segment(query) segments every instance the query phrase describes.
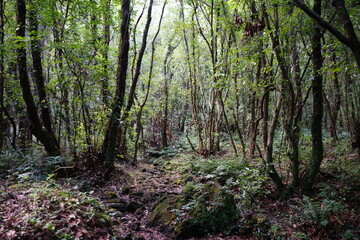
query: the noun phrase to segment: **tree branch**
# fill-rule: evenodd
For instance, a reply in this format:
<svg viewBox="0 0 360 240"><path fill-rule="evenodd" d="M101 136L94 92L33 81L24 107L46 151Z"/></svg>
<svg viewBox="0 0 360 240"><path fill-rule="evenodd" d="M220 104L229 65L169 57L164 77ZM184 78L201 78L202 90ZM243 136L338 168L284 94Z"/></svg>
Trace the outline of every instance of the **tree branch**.
<svg viewBox="0 0 360 240"><path fill-rule="evenodd" d="M316 21L319 25L330 32L341 42L346 45L350 47L351 45L351 40L346 37L337 29L328 22L325 20L314 11L307 6L302 0L293 0L293 4L302 10L310 17Z"/></svg>

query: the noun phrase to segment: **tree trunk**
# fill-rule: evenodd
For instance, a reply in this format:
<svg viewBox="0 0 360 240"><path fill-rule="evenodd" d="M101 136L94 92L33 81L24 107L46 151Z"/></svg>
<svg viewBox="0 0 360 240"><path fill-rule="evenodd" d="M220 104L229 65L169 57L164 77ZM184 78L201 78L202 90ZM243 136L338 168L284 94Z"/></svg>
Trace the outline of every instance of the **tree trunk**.
<svg viewBox="0 0 360 240"><path fill-rule="evenodd" d="M302 186L305 191L308 192L310 191L314 183L316 175L320 167L323 157L322 125L323 115L323 106L322 83L323 79L321 69L322 71L322 47L321 40L322 34L321 29L316 23L313 30L312 43L312 58L313 64L314 78L312 82L313 100L313 115L311 131L312 137L312 153L310 161L302 180ZM321 13L321 0L316 0L314 3L314 10L320 17Z"/></svg>
<svg viewBox="0 0 360 240"><path fill-rule="evenodd" d="M186 33L186 29L184 26L183 30L183 34L185 46L186 57L186 61L188 66L189 74L189 80L190 96L191 108L192 120L195 127L195 131L198 137L198 141L199 145L198 148L198 152L202 152L206 148L204 142L202 134L203 130L201 121L199 115L198 105L197 88L196 67L193 68L191 63L195 61L195 51L190 52L190 47L189 41ZM183 0L180 0L180 4L181 10L180 14L183 23L186 24L185 19L185 14ZM192 27L192 35L193 39L190 43L194 43L195 39L195 29L196 28ZM188 129L186 132L188 137ZM195 151L194 147L191 148ZM190 59L192 55L193 59ZM194 51L194 46L193 49Z"/></svg>
<svg viewBox="0 0 360 240"><path fill-rule="evenodd" d="M130 114L131 109L134 103L135 96L137 84L141 73L141 70L142 60L144 56L147 44L147 39L151 21L152 17L152 14L153 0L150 0L149 6L148 9L147 21L145 26L142 40L142 44L139 53L138 58L136 62L136 66L134 76L132 80L126 106L122 115L120 119L123 124L123 125L119 127L123 129L121 129L119 138L123 140L127 138L126 137L128 126L128 118ZM126 141L122 141L122 142L118 147L118 154L125 157L127 154L127 150Z"/></svg>
<svg viewBox="0 0 360 240"><path fill-rule="evenodd" d="M6 130L4 116L4 110L5 112L4 105L4 83L5 79L4 66L4 50L5 52L4 45L4 1L0 0L0 52L0 154L2 151L4 146L5 134Z"/></svg>
<svg viewBox="0 0 360 240"><path fill-rule="evenodd" d="M75 159L77 153L75 147L75 135L71 128L71 118L69 100L69 95L68 82L65 77L64 58L63 36L67 20L69 13L69 9L70 1L67 1L66 6L60 6L60 10L62 8L66 9L65 14L62 16L63 20L54 17L52 24L53 35L55 46L55 60L57 63L58 72L59 72L57 77L59 82L60 88L60 99L59 104L63 106L64 113L62 113L63 117L59 122L59 132L62 128L62 119L65 123L65 127L66 137L64 141L64 147L68 146L69 143L70 151ZM52 4L52 11L56 12L59 11L57 6L57 2L54 1Z"/></svg>
<svg viewBox="0 0 360 240"><path fill-rule="evenodd" d="M289 156L291 163L291 171L293 180L292 185L297 187L299 179L299 159L297 139L297 133L295 123L296 116L295 111L296 107L294 87L290 77L289 66L287 63L280 45L279 32L279 25L278 6L276 6L275 9L274 33L270 31L270 35L273 45L273 50L275 54L281 73L282 82L281 87L282 94L284 107L283 106L284 116L283 125L288 139L289 147ZM264 11L265 21L268 29L271 30L271 27L268 15L264 6L263 13Z"/></svg>
<svg viewBox="0 0 360 240"><path fill-rule="evenodd" d="M168 147L168 132L167 134L168 127L168 123L169 99L169 81L172 77L173 75L171 72L168 80L168 78L166 70L164 73L165 77L164 91L165 98L164 103L164 109L162 125L162 147ZM165 66L164 68L166 68Z"/></svg>
<svg viewBox="0 0 360 240"><path fill-rule="evenodd" d="M227 130L229 137L231 143L236 157L238 157L238 151L235 142L233 138L231 129L227 115L226 111L225 110L225 105L222 96L222 95L220 92L219 98L222 110L221 111L225 120L225 122Z"/></svg>
<svg viewBox="0 0 360 240"><path fill-rule="evenodd" d="M50 112L50 108L47 97L45 87L45 80L43 76L42 62L41 55L40 41L38 39L38 28L37 13L34 5L33 8L29 13L29 17L31 44L31 51L33 63L33 76L35 80L38 95L41 114L41 119L47 133L52 140L53 144L59 148L59 145L53 130L52 125Z"/></svg>
<svg viewBox="0 0 360 240"><path fill-rule="evenodd" d="M338 13L339 13L340 19L344 29L345 35L341 33L338 29L322 18L320 14L314 9L310 9L302 0L293 0L294 5L295 5L301 9L310 17L316 21L318 25L327 30L331 33L341 42L345 45L348 46L353 53L358 67L360 70L360 42L357 36L352 22L346 7L344 0L340 0L332 1L332 5L336 8Z"/></svg>
<svg viewBox="0 0 360 240"><path fill-rule="evenodd" d="M103 2L104 6L103 25L103 42L101 50L101 54L103 59L102 62L102 69L101 88L102 100L105 105L109 107L109 100L110 96L109 91L108 74L109 70L108 56L110 40L110 25L109 21L111 13L110 8L111 10L111 0L104 0Z"/></svg>
<svg viewBox="0 0 360 240"><path fill-rule="evenodd" d="M140 108L137 114L136 123L136 136L135 140L133 164L136 164L137 160L138 146L139 139L143 128L141 121L142 115L143 110L147 102L149 95L150 91L150 87L153 71L154 64L155 50L156 49L155 44L160 31L163 18L165 7L167 3L167 0L165 0L162 9L157 31L154 37L151 45L152 45L149 74L148 79L145 98L143 102L140 106Z"/></svg>
<svg viewBox="0 0 360 240"><path fill-rule="evenodd" d="M236 89L236 107L233 113L235 123L236 131L240 140L241 145L242 149L242 156L244 160L246 156L246 149L243 134L239 121L239 114L240 102L238 88L237 72L233 78L234 82L234 89Z"/></svg>
<svg viewBox="0 0 360 240"><path fill-rule="evenodd" d="M257 134L258 130L258 122L259 122L256 118L257 110L256 112L257 106L256 92L254 91L251 96L250 99L250 104L251 110L250 108L251 120L249 134L250 139L250 143L249 150L250 158L254 158L256 143Z"/></svg>
<svg viewBox="0 0 360 240"><path fill-rule="evenodd" d="M278 193L282 193L283 189L284 190L285 186L280 176L275 168L273 158L273 147L275 132L276 127L281 107L281 100L277 100L277 102L272 121L270 124L269 128L269 132L267 142L265 149L265 159L267 172L272 181L275 183L277 190Z"/></svg>
<svg viewBox="0 0 360 240"><path fill-rule="evenodd" d="M337 72L334 72L333 83L334 84L333 89L333 94L334 100L331 106L329 103L329 107L330 125L329 127L330 137L337 141L338 140L337 131L337 122L340 109L341 105L341 99L340 86L339 77ZM332 56L332 61L335 65L336 67L337 59L336 55L334 52Z"/></svg>
<svg viewBox="0 0 360 240"><path fill-rule="evenodd" d="M173 76L173 72L169 71L170 61L169 59L172 53L176 48L178 46L172 46L171 44L173 37L172 37L168 46L166 54L164 60L164 64L163 68L164 74L164 94L165 98L164 103L164 109L162 125L162 146L164 147L168 147L168 135L167 137L168 121L169 101L169 83Z"/></svg>
<svg viewBox="0 0 360 240"><path fill-rule="evenodd" d="M17 17L17 21L18 27L16 33L16 35L19 39L17 43L17 55L18 69L20 84L22 91L23 98L26 104L27 113L31 124L31 131L34 136L44 145L45 149L49 155L60 155L60 149L58 144L53 137L49 133L41 122L37 112L37 110L31 90L30 82L27 71L27 63L25 37L26 11L26 5L24 0L17 0L16 3Z"/></svg>
<svg viewBox="0 0 360 240"><path fill-rule="evenodd" d="M128 64L130 43L130 36L129 32L130 22L130 16L131 12L130 5L131 0L122 0L122 12L121 33L119 46L118 65L117 73L116 78L117 86L116 93L114 101L112 108L112 114L111 114L103 145L103 148L105 148L105 166L106 170L104 178L108 179L114 168L114 160L116 155L117 137L118 132L120 123L119 120L121 115L121 111L124 103L125 90L126 86Z"/></svg>

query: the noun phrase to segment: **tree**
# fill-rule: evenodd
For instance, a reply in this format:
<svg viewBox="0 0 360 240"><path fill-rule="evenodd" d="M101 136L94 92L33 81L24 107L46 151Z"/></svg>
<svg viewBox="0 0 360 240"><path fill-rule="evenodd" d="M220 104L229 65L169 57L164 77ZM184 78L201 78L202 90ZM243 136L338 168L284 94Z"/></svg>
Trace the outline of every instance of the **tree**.
<svg viewBox="0 0 360 240"><path fill-rule="evenodd" d="M323 109L323 88L322 83L323 79L322 72L323 61L322 52L322 42L321 44L322 33L321 29L316 23L313 28L313 32L311 44L312 46L312 51L313 73L314 75L312 83L313 101L313 107L311 131L312 137L312 153L309 165L303 177L302 182L303 180L302 186L306 192L310 191L315 180L316 175L320 167L321 163L323 159L323 148L322 131ZM318 16L321 16L322 8L322 4L321 0L315 0L313 10Z"/></svg>
<svg viewBox="0 0 360 240"><path fill-rule="evenodd" d="M147 18L143 33L141 45L138 56L135 62L135 55L133 61L135 69L131 84L126 106L120 120L123 123L120 130L119 143L119 149L118 154L125 157L127 154L126 145L126 141L123 141L126 139L126 135L128 127L128 120L130 113L135 101L135 97L137 86L141 72L141 68L143 59L147 45L147 41L150 25L152 18L153 0L150 0L148 8Z"/></svg>
<svg viewBox="0 0 360 240"><path fill-rule="evenodd" d="M105 105L109 105L109 85L109 78L108 74L109 69L108 56L110 40L110 20L111 10L110 12L111 6L111 0L103 0L102 2L104 10L103 13L103 42L101 50L102 60L103 58L102 67L102 73L101 86L102 98Z"/></svg>
<svg viewBox="0 0 360 240"><path fill-rule="evenodd" d="M130 8L131 4L131 0L122 0L122 15L121 30L119 47L118 62L118 67L117 71L116 80L117 86L114 101L112 105L112 111L109 122L104 141L103 146L105 150L105 166L106 170L105 174L105 178L109 178L111 173L114 168L114 160L116 155L117 137L118 130L120 125L121 111L123 107L127 77L130 43L130 35L129 31L130 23L131 10Z"/></svg>
<svg viewBox="0 0 360 240"><path fill-rule="evenodd" d="M139 103L139 109L136 115L136 135L134 145L135 145L133 163L135 164L137 161L138 150L138 146L141 130L142 132L142 126L141 120L144 108L148 100L150 92L151 81L153 77L154 61L155 54L156 48L156 41L159 35L161 28L165 9L167 2L167 0L165 0L163 5L159 22L157 30L151 44L151 51L150 66L147 85L146 86L146 90L145 97L142 103Z"/></svg>
<svg viewBox="0 0 360 240"><path fill-rule="evenodd" d="M4 30L4 16L5 18L4 9L4 1L0 0L0 52L0 153L3 149L4 145L5 132L4 121L4 107L3 109L4 103L4 83L5 79L4 66L4 35L5 37Z"/></svg>
<svg viewBox="0 0 360 240"><path fill-rule="evenodd" d="M27 64L26 43L25 39L26 17L27 10L26 9L26 4L24 0L17 0L16 3L17 17L17 21L18 27L16 32L17 40L17 53L18 71L23 98L26 104L27 114L29 119L31 123L31 131L34 136L44 145L45 149L49 155L60 155L60 147L51 129L42 122L39 117L33 96L31 90L30 82L27 70ZM39 83L43 84L42 80L38 79ZM34 29L34 26L30 26L30 28ZM39 75L43 73L38 73Z"/></svg>

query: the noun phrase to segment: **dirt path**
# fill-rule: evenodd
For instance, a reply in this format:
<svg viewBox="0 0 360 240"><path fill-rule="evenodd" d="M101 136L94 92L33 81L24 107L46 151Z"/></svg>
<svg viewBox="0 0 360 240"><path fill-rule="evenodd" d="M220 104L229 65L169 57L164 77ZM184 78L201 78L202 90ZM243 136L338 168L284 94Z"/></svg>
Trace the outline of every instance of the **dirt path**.
<svg viewBox="0 0 360 240"><path fill-rule="evenodd" d="M181 187L178 183L180 178L180 174L173 170L164 170L156 167L150 164L142 163L133 169L126 169L126 170L130 177L129 185L122 185L119 191L119 184L117 189L108 189L111 190L116 190L113 192L109 191L105 192L104 201L112 210L115 231L124 239L129 240L133 239L136 240L163 240L173 239L159 231L158 227L149 227L147 218L151 207L160 199L166 196L181 193Z"/></svg>

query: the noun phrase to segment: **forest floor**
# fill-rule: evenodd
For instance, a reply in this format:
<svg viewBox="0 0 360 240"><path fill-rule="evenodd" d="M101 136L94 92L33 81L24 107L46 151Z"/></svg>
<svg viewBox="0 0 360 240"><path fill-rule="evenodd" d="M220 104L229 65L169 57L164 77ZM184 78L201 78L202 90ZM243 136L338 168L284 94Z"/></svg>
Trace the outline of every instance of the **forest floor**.
<svg viewBox="0 0 360 240"><path fill-rule="evenodd" d="M189 187L189 181L194 185L203 186L202 191L207 188L212 189L208 182L219 180L224 176L224 164L213 168L213 164L224 161L228 164L226 157L218 157L213 162L203 159L199 166L192 167L194 156L182 157L166 157L140 163L136 166L122 164L118 166L110 182L99 181L98 175L87 172L76 172L81 176L55 179L51 176L40 179L32 179L30 173L26 171L22 173L9 171L9 175L0 180L0 239L108 239L139 240L169 240L175 238L172 230L178 219L170 207L166 210L174 214L162 222L159 215L153 214L157 206L164 200L183 195ZM188 236L185 238L202 240L209 239L291 239L360 239L360 190L359 161L356 154L350 153L346 158L346 162L336 162L335 158L329 155L322 169L312 195L306 197L297 192L289 198L279 201L271 184L267 181L250 198L249 205L241 212L239 220L242 230L195 237ZM212 167L215 171L210 173L202 170L201 164ZM241 195L241 191L237 188L236 192L230 194ZM203 171L206 175L197 175L196 171ZM226 170L225 174L235 170L231 167ZM213 205L207 207L208 211L212 211ZM189 192L195 195L200 192Z"/></svg>

